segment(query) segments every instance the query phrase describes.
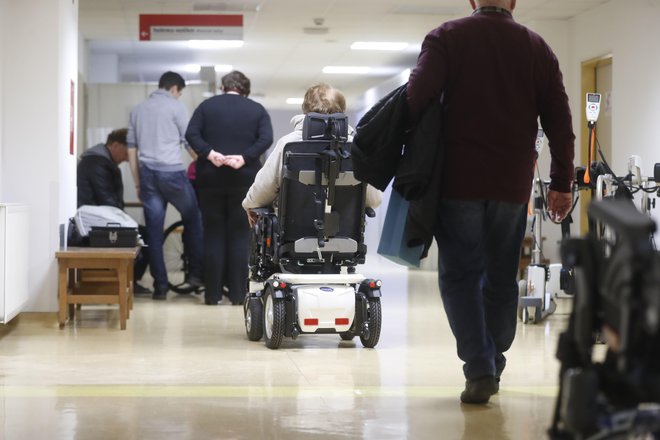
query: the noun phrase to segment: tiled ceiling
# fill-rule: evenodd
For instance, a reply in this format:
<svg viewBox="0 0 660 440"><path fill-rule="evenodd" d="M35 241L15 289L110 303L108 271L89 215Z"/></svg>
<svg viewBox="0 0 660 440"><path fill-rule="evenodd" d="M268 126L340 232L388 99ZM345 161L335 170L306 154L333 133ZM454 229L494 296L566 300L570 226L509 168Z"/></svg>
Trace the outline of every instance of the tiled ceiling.
<svg viewBox="0 0 660 440"><path fill-rule="evenodd" d="M253 97L269 108L286 107L285 98L301 96L309 85L322 81L330 83L343 90L350 102L369 88L414 65L424 34L444 21L469 14L470 10L468 0L414 0L410 2L387 0L229 0L79 0L79 30L89 45L90 54L117 54L119 62L119 78L123 81L154 81L166 70L180 71L189 80L198 78L198 74L184 73L184 66L190 64L209 65L228 64L248 75L252 81ZM191 50L185 42L138 42L139 14L242 14L244 18L244 45L241 49ZM523 23L541 19L567 19L603 4L609 0L519 0L515 13L516 19ZM353 41L398 41L410 43L409 48L402 52L378 52L352 51L349 47ZM326 65L372 66L374 73L369 75L347 75L325 74L320 70Z"/></svg>

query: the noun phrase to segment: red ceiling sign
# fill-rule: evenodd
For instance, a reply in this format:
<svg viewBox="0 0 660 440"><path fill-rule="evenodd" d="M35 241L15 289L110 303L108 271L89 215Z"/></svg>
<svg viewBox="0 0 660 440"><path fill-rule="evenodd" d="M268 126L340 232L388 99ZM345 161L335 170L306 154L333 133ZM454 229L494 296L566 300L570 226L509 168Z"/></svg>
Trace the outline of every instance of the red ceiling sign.
<svg viewBox="0 0 660 440"><path fill-rule="evenodd" d="M139 40L243 40L243 15L208 15L190 14L186 15L174 14L140 14L139 19Z"/></svg>

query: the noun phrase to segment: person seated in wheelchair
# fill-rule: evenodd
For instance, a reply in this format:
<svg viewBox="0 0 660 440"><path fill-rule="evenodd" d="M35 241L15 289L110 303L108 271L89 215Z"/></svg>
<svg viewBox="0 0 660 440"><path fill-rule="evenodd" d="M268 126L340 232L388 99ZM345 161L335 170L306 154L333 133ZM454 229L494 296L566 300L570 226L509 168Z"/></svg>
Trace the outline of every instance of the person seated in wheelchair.
<svg viewBox="0 0 660 440"><path fill-rule="evenodd" d="M303 114L296 115L290 120L294 130L278 140L275 147L256 176L254 182L247 192L242 204L247 213L250 225L254 226L256 215L254 209L259 208L270 207L276 200L280 187L284 146L289 143L303 140L303 125L306 115L310 113L329 114L343 113L347 110L345 98L340 91L327 84L320 83L311 87L306 91L302 105ZM382 201L382 193L378 190L369 185L367 189L366 206L373 209L378 207ZM352 127L348 126L347 142L351 142L355 131Z"/></svg>
<svg viewBox="0 0 660 440"><path fill-rule="evenodd" d="M373 215L373 209L379 206L382 200L382 193L369 185L354 181L350 188L339 183L328 184L328 169L323 170L326 187L322 187L321 173L312 171L324 160L334 155L332 160L339 168L334 171L337 178L349 169L352 177L352 167L348 151L355 130L347 124L345 98L340 91L326 84L316 84L306 91L302 106L303 114L292 117L293 131L279 139L274 149L257 175L241 204L247 213L250 225L254 227L260 213L264 213L263 208L274 208L282 229L286 229L285 222L290 226L285 234L280 230L282 242L293 241L305 236L318 236L318 241L305 237L308 257L301 256L300 245L295 252L292 248L289 254L296 254L298 263L289 265L288 270L296 271L296 264L310 263L314 254L318 254L318 261L327 259L320 254L334 249L327 237L350 230L349 234L358 244L358 250L335 249L337 255L328 259L335 259L332 265L326 263L322 268L310 269L319 273L337 273L341 266L354 266L355 261L363 262L366 249L362 242L365 212ZM307 166L308 180L306 184L289 178L289 185L293 188L286 194L288 210L278 198L283 185L282 169L286 166L297 167L304 162ZM293 163L294 145L304 140L304 132L311 137L325 141L316 144L318 149L310 152L314 157L307 158L301 157L310 153L300 152L296 157L300 162ZM325 127L325 134L311 133L319 127L311 128L315 121ZM307 219L305 226L292 220L292 210L298 217ZM361 256L353 259L346 256L350 251ZM345 201L347 197L359 198L363 200ZM282 215L287 215L287 220L283 222ZM285 153L289 162L285 163ZM291 229L299 230L292 234ZM342 240L333 240L336 244ZM286 255L286 248L281 254Z"/></svg>

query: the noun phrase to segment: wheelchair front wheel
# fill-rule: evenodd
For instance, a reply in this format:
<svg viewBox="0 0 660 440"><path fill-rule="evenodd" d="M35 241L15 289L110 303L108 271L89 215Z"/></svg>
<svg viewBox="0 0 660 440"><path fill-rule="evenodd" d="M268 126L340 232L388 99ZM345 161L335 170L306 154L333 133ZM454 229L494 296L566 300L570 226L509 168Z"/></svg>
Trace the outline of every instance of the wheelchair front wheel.
<svg viewBox="0 0 660 440"><path fill-rule="evenodd" d="M264 322L263 311L263 305L260 298L248 297L245 301L244 309L245 313L245 323L246 333L250 341L257 341L261 339L263 335L263 326Z"/></svg>

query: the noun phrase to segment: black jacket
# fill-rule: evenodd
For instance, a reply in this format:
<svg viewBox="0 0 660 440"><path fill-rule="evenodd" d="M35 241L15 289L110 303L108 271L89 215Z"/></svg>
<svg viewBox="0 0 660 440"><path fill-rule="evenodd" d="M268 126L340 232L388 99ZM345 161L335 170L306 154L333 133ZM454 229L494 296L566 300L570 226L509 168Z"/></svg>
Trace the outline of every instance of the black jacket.
<svg viewBox="0 0 660 440"><path fill-rule="evenodd" d="M395 174L399 163L408 128L408 112L406 98L406 84L394 90L384 97L369 110L358 122L353 142L352 153L355 176L360 180L368 183L380 190L384 191Z"/></svg>
<svg viewBox="0 0 660 440"><path fill-rule="evenodd" d="M413 128L410 128L406 98L406 85L402 85L383 98L362 117L357 126L357 132L353 141L353 165L357 178L378 188L384 190L394 177L393 189L399 192L405 199L410 201L406 231L409 247L425 244L422 258L425 257L432 242L436 220L437 204L439 200L444 151L442 147L442 106L439 99L429 105Z"/></svg>
<svg viewBox="0 0 660 440"><path fill-rule="evenodd" d="M209 189L233 194L238 188L247 190L253 182L255 177L261 166L260 157L273 142L273 132L270 117L262 105L246 97L234 94L222 94L210 98L202 102L193 113L186 132L186 139L198 156L195 182L198 188ZM206 158L211 150L227 155L242 155L246 164L237 170L227 166L216 167Z"/></svg>
<svg viewBox="0 0 660 440"><path fill-rule="evenodd" d="M99 144L84 152L77 167L77 206L88 205L104 205L113 206L123 210L124 205L123 198L123 185L121 171L118 166L112 159L110 153L104 144Z"/></svg>

